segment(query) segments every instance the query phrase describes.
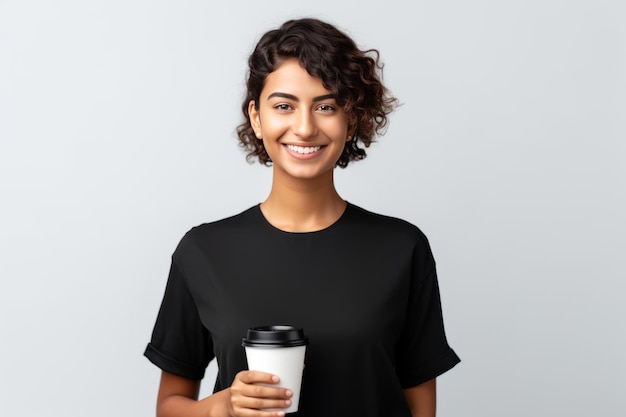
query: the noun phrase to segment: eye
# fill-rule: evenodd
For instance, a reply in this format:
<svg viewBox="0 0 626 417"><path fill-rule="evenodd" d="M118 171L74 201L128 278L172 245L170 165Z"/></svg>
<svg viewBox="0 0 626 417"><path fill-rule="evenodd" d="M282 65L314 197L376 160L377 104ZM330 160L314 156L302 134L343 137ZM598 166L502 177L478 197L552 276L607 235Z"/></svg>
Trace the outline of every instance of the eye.
<svg viewBox="0 0 626 417"><path fill-rule="evenodd" d="M286 103L279 103L274 106L274 108L280 111L288 111L292 110L292 106Z"/></svg>
<svg viewBox="0 0 626 417"><path fill-rule="evenodd" d="M333 112L335 109L335 107L331 105L327 104L320 104L317 109L323 112Z"/></svg>

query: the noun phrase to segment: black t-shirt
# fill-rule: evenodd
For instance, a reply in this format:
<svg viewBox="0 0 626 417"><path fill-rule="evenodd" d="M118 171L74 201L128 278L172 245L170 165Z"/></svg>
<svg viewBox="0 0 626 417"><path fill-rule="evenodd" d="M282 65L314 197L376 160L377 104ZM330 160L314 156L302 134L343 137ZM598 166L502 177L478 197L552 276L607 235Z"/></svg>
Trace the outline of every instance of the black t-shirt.
<svg viewBox="0 0 626 417"><path fill-rule="evenodd" d="M242 340L248 327L279 324L302 327L309 339L298 416L411 417L402 390L434 378L456 365L460 360L446 341L434 260L426 237L418 228L405 221L372 213L349 203L341 218L326 229L314 232L294 233L279 230L266 221L258 205L232 217L193 228L184 236L174 253L168 282L151 340L145 352L148 359L165 371L191 379L201 379L209 362L216 356L219 368L215 391L229 387L237 372L247 368Z"/></svg>

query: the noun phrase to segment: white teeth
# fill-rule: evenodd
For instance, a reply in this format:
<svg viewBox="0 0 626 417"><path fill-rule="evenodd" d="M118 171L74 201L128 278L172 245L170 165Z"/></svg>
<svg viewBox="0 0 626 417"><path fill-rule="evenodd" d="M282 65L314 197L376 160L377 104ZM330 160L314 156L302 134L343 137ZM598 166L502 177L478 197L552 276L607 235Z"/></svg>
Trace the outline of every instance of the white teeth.
<svg viewBox="0 0 626 417"><path fill-rule="evenodd" d="M309 154L317 151L321 149L321 146L306 147L290 145L287 145L288 149L289 149L298 153L303 154Z"/></svg>

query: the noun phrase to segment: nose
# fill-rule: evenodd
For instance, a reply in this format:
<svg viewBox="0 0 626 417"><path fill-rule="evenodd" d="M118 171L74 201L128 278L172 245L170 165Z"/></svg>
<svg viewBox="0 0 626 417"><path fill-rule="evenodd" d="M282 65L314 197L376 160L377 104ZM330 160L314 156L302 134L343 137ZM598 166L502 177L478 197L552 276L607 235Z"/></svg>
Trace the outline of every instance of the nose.
<svg viewBox="0 0 626 417"><path fill-rule="evenodd" d="M295 118L293 125L293 129L295 134L301 138L305 138L310 137L316 134L317 128L315 121L314 115L310 112L305 110L294 112Z"/></svg>

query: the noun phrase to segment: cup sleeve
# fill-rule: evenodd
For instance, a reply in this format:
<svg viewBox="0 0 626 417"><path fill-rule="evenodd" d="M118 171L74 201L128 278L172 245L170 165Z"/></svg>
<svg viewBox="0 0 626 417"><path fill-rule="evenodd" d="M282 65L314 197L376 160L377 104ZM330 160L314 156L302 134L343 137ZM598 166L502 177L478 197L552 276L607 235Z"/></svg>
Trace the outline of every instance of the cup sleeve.
<svg viewBox="0 0 626 417"><path fill-rule="evenodd" d="M402 335L396 349L396 370L399 381L403 388L413 387L441 375L459 363L460 359L448 343L444 327L440 294L434 259L427 238L423 236L416 246L413 256L411 284L408 303L407 314Z"/></svg>
<svg viewBox="0 0 626 417"><path fill-rule="evenodd" d="M208 331L201 322L195 302L182 275L175 262L173 261L171 267L164 295L153 330L151 340L143 354L158 367L167 372L193 380L199 380L203 378L208 364L214 357L211 337Z"/></svg>

